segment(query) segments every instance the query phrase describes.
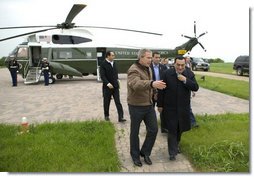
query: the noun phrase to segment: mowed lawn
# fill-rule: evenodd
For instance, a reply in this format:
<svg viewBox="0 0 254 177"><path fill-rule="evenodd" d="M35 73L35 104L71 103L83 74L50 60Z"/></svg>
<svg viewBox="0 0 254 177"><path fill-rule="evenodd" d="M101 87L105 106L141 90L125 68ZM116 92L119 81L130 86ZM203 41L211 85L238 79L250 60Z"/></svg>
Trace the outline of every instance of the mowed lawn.
<svg viewBox="0 0 254 177"><path fill-rule="evenodd" d="M88 121L84 122L79 122L45 123L37 125L30 125L30 133L20 134L20 126L0 124L0 171L13 172L118 172L120 168L119 160L117 154L114 137L115 131L114 127L112 123L103 121L99 122L95 121Z"/></svg>

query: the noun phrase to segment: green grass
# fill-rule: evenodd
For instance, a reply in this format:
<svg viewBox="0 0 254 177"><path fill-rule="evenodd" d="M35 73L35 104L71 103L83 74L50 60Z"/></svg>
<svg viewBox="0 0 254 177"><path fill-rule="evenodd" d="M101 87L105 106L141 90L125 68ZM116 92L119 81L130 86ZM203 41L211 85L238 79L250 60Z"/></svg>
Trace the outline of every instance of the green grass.
<svg viewBox="0 0 254 177"><path fill-rule="evenodd" d="M14 125L8 125L0 124L0 171L15 172L117 172L120 170L120 166L115 145L114 137L115 131L113 124L108 122L88 121L87 122L45 123L34 126L30 126L30 133L18 135L19 127Z"/></svg>
<svg viewBox="0 0 254 177"><path fill-rule="evenodd" d="M236 72L237 71L233 70L233 63L211 63L210 66L210 72L222 73L229 74L236 74Z"/></svg>
<svg viewBox="0 0 254 177"><path fill-rule="evenodd" d="M200 126L201 127L192 130L183 134L181 142L181 147L184 154L187 155L191 162L193 164L197 171L204 172L250 172L250 161L249 156L250 152L249 150L250 134L249 114L224 114L222 115L213 115L197 116L197 120Z"/></svg>
<svg viewBox="0 0 254 177"><path fill-rule="evenodd" d="M250 94L249 87L249 82L236 80L221 78L219 77L205 76L205 81L201 80L201 75L196 74L196 79L200 87L201 87L215 91L216 91L240 98L244 99L249 100L249 92Z"/></svg>

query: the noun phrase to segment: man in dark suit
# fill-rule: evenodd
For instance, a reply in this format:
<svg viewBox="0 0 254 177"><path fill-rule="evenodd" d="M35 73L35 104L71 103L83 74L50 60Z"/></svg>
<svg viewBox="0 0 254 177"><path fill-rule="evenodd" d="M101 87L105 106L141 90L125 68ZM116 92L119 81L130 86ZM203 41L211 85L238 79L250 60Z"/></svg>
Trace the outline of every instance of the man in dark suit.
<svg viewBox="0 0 254 177"><path fill-rule="evenodd" d="M168 129L168 152L171 160L176 160L175 156L179 153L179 145L182 133L191 129L190 116L190 99L191 91L196 91L200 88L196 81L194 73L190 69L186 67L185 61L183 57L177 57L174 64L174 68L167 70L163 75L163 80L166 84L166 88L163 90L159 90L158 94L158 98L157 105L159 112L163 112L166 121L166 125Z"/></svg>
<svg viewBox="0 0 254 177"><path fill-rule="evenodd" d="M162 74L167 68L166 66L160 63L160 54L157 52L153 52L153 56L151 65L150 65L152 72L152 76L154 81L159 80L161 80L162 76ZM166 127L165 124L165 120L162 113L160 113L161 130L161 133L166 133L168 132ZM157 97L158 91L157 89L153 89L153 106L155 107L157 101Z"/></svg>
<svg viewBox="0 0 254 177"><path fill-rule="evenodd" d="M117 110L118 114L118 120L119 122L123 122L127 121L123 118L123 110L121 102L120 103L119 86L118 73L116 65L114 61L115 56L114 52L110 51L109 50L106 54L106 58L102 63L100 66L100 71L101 79L103 82L103 98L104 112L105 120L107 121L111 120L109 118L109 110L111 98L113 96Z"/></svg>

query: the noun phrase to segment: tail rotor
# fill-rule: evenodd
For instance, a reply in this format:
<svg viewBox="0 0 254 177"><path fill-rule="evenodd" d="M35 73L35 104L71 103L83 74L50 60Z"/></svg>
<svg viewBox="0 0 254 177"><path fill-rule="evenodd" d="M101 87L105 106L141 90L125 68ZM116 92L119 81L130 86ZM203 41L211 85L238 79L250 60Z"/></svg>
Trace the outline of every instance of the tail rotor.
<svg viewBox="0 0 254 177"><path fill-rule="evenodd" d="M196 40L196 42L200 45L202 49L206 52L206 50L202 44L198 41L198 39L208 33L207 31L201 34L197 37L196 30L196 21L194 21L194 37L192 37L185 35L182 34L181 36L186 38Z"/></svg>

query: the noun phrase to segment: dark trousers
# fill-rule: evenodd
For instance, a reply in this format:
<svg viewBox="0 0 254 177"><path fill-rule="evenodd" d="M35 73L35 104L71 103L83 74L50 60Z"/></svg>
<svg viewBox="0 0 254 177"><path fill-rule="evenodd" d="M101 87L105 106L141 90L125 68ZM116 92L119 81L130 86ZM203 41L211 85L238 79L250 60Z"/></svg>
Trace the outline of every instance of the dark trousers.
<svg viewBox="0 0 254 177"><path fill-rule="evenodd" d="M165 121L166 121L164 115L163 117L163 112L161 112L160 115L161 129L163 133L166 129L167 130L166 124Z"/></svg>
<svg viewBox="0 0 254 177"><path fill-rule="evenodd" d="M103 99L104 111L104 115L105 117L109 117L109 110L111 99L112 95L113 96L116 107L117 108L118 116L119 119L123 118L123 110L122 105L120 101L119 89L109 89L108 87L104 87L106 88L103 88Z"/></svg>
<svg viewBox="0 0 254 177"><path fill-rule="evenodd" d="M164 116L163 117L163 113L160 113L160 120L161 130L163 133L166 129L167 131L167 129ZM153 106L155 109L156 102L153 98Z"/></svg>
<svg viewBox="0 0 254 177"><path fill-rule="evenodd" d="M17 70L15 69L11 69L10 71L12 79L12 84L13 86L17 86Z"/></svg>
<svg viewBox="0 0 254 177"><path fill-rule="evenodd" d="M48 72L44 72L44 81L45 85L49 85L49 73Z"/></svg>
<svg viewBox="0 0 254 177"><path fill-rule="evenodd" d="M181 131L180 133L179 128L178 126L177 132L170 132L169 130L168 137L168 151L169 155L175 155L173 156L177 155L178 151L178 147L181 139Z"/></svg>
<svg viewBox="0 0 254 177"><path fill-rule="evenodd" d="M131 121L130 134L130 153L133 160L138 159L139 159L140 155L140 152L145 155L150 156L153 146L155 142L158 130L158 128L156 116L154 108L152 105L148 106L138 106L128 105L129 109L130 117ZM146 128L147 133L143 144L141 150L140 149L140 144L139 135L140 125L142 121L144 121Z"/></svg>

